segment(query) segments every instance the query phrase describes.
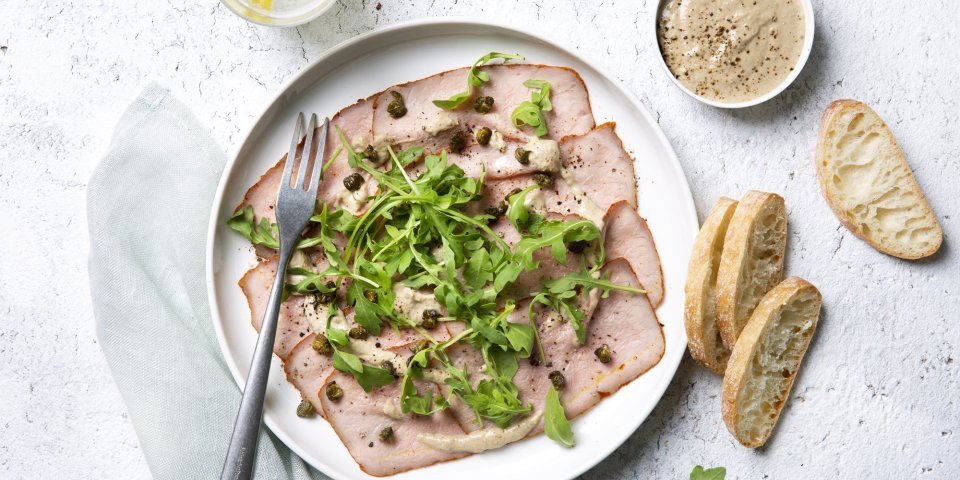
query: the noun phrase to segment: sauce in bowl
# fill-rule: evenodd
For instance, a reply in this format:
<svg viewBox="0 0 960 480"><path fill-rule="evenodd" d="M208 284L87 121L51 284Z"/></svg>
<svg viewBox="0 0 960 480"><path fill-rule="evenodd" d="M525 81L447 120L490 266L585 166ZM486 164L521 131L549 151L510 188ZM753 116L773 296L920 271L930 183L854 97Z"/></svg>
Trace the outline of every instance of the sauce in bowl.
<svg viewBox="0 0 960 480"><path fill-rule="evenodd" d="M666 0L661 4L657 22L657 36L662 56L669 70L681 84L696 95L718 102L731 103L753 100L775 89L782 84L798 65L804 48L806 23L802 0Z"/></svg>

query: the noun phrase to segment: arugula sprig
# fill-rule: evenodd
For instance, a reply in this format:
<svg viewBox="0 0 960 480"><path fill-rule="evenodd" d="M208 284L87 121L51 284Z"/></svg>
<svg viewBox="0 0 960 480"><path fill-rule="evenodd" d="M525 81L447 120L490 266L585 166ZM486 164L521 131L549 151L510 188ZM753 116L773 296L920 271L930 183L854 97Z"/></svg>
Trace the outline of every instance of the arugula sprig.
<svg viewBox="0 0 960 480"><path fill-rule="evenodd" d="M524 60L523 56L519 54L508 54L496 52L490 52L474 62L469 71L467 77L467 87L466 91L460 92L445 100L434 100L433 103L438 107L445 110L451 110L458 107L471 97L474 89L489 81L489 74L481 69L480 67L496 59L502 59L504 63L515 59Z"/></svg>
<svg viewBox="0 0 960 480"><path fill-rule="evenodd" d="M543 112L552 111L552 103L550 99L551 86L547 81L535 79L530 79L523 82L524 86L532 89L530 100L523 102L516 107L511 114L511 119L515 127L520 128L524 125L534 127L535 134L539 137L547 135L548 131L547 122Z"/></svg>
<svg viewBox="0 0 960 480"><path fill-rule="evenodd" d="M717 467L706 469L699 465L698 465L691 471L690 480L725 480L726 470L724 467Z"/></svg>
<svg viewBox="0 0 960 480"><path fill-rule="evenodd" d="M547 436L559 444L569 448L575 446L574 436L571 427L559 398L559 395L555 387L551 384L546 395L544 418L544 430Z"/></svg>
<svg viewBox="0 0 960 480"><path fill-rule="evenodd" d="M254 245L259 245L275 250L279 249L278 230L277 224L271 222L266 218L260 218L259 223L255 218L253 206L248 205L237 212L227 220L227 225L232 229L242 235ZM322 240L318 237L301 238L298 242L296 248L301 249L312 247L318 245Z"/></svg>

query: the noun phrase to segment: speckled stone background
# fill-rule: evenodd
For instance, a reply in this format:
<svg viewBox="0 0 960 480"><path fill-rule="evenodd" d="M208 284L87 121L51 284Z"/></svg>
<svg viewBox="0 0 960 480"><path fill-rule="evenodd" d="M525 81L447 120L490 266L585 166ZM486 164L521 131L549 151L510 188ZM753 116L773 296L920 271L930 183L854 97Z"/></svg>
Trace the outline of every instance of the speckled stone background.
<svg viewBox="0 0 960 480"><path fill-rule="evenodd" d="M732 478L755 479L840 478L943 479L960 477L960 264L957 253L960 164L960 3L948 0L816 1L817 38L810 61L793 87L766 105L734 112L704 107L677 90L660 69L650 31L653 0L544 0L537 2L506 0L341 0L322 18L298 29L275 30L247 24L214 1L3 0L0 16L0 247L6 252L0 271L0 478L140 479L150 475L96 341L86 276L85 185L125 105L150 81L159 81L190 105L225 149L232 149L253 118L282 82L330 47L357 34L406 19L446 15L471 15L525 22L593 60L627 84L653 113L679 154L702 218L718 195L738 196L749 188L783 193L789 209L788 271L817 283L826 298L820 327L777 431L766 448L752 452L736 445L720 419L719 378L685 360L660 405L635 435L584 479L684 479L695 464L726 465ZM941 253L926 261L906 262L879 254L841 228L818 193L812 161L818 119L829 100L846 97L865 100L888 120L942 224L946 238Z"/></svg>

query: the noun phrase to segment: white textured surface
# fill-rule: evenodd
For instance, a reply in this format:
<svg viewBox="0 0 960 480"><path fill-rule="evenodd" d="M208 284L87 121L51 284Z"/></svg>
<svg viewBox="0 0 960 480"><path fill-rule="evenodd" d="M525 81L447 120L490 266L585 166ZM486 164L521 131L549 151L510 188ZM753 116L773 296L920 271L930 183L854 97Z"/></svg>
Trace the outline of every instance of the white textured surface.
<svg viewBox="0 0 960 480"><path fill-rule="evenodd" d="M738 196L749 187L784 193L789 209L788 271L817 283L826 298L821 326L774 437L765 449L751 452L736 445L720 421L719 379L686 360L657 410L626 444L585 478L684 478L695 464L726 465L732 478L956 478L960 471L960 265L952 240L957 237L960 124L960 36L956 28L960 3L945 0L920 2L880 1L816 2L817 38L811 59L795 85L774 101L749 110L732 112L703 107L674 88L658 66L648 25L653 1L542 1L484 0L389 2L342 0L324 17L300 29L274 30L247 24L214 2L7 1L0 19L0 246L8 253L0 268L0 478L146 478L150 477L96 342L86 280L84 187L124 106L152 79L161 82L189 104L227 150L279 84L327 48L354 35L404 19L441 15L476 15L525 23L586 55L631 86L658 119L683 163L702 216L718 195ZM911 263L880 255L840 227L819 195L811 162L819 116L828 101L846 96L866 101L888 120L945 230L945 245L934 259Z"/></svg>

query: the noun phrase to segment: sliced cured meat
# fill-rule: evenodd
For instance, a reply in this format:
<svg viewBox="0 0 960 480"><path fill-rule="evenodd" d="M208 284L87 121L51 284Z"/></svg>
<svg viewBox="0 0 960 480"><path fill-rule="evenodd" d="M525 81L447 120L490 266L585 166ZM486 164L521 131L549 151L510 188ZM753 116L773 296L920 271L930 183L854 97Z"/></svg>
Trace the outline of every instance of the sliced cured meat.
<svg viewBox="0 0 960 480"><path fill-rule="evenodd" d="M316 335L311 333L300 341L290 352L284 363L284 370L288 379L301 393L301 397L309 401L320 415L326 417L320 397L324 394L323 390L325 381L330 375L333 370L331 356L321 354L312 348L312 343Z"/></svg>
<svg viewBox="0 0 960 480"><path fill-rule="evenodd" d="M644 219L626 202L618 202L609 209L605 217L605 252L608 259L625 258L637 276L640 283L647 292L651 304L656 308L662 300L664 292L663 276L659 256L652 235Z"/></svg>
<svg viewBox="0 0 960 480"><path fill-rule="evenodd" d="M588 325L587 340L582 347L569 352L562 370L566 379L566 387L561 394L561 400L570 417L581 414L605 396L613 393L657 364L664 353L665 344L662 329L652 306L646 296L613 290L607 298L601 299ZM641 287L628 263L621 258L608 263L604 270L615 283L637 287ZM600 362L594 352L604 344L612 351L612 361L605 364Z"/></svg>
<svg viewBox="0 0 960 480"><path fill-rule="evenodd" d="M372 141L372 99L365 99L336 113L331 120L331 127L328 132L323 158L325 163L342 145L335 127L340 127L349 142L359 148L363 148ZM237 210L241 210L248 205L252 206L256 219L265 218L275 224L275 206L286 157L286 153L276 164L265 172L258 181L249 189ZM326 202L333 202L343 187L343 179L355 171L348 166L346 153L341 151L328 168L318 188L318 198ZM302 152L303 145L302 141L297 152Z"/></svg>
<svg viewBox="0 0 960 480"><path fill-rule="evenodd" d="M565 138L561 140L560 145L565 170L569 173L568 182L556 182L562 186L571 183L576 185L604 212L617 201L626 200L629 205L636 208L637 204L636 180L634 175L633 160L625 150L612 122L608 122L599 126L587 135ZM569 192L575 202L581 197L577 192ZM562 197L564 193L557 193Z"/></svg>
<svg viewBox="0 0 960 480"><path fill-rule="evenodd" d="M513 126L509 115L516 106L530 98L530 89L522 84L529 79L547 80L551 85L551 98L554 110L545 113L551 139L586 133L595 125L585 84L574 70L562 67L526 64L484 65L483 70L489 74L490 80L477 89L475 94L458 109L446 113L433 104L433 100L448 98L466 88L466 79L469 68L460 68L389 88L377 96L374 105L373 129L375 141L380 143L423 146L430 151L437 151L449 145L449 136L457 129L467 132L468 141L473 142L471 132L484 126L498 132L508 139L520 140L533 132L522 131ZM391 92L396 92L403 97L407 112L402 118L393 118L388 112L388 106L394 98ZM473 102L476 95L491 96L495 101L492 111L486 115L474 111ZM450 126L434 135L429 132L439 130L445 124Z"/></svg>
<svg viewBox="0 0 960 480"><path fill-rule="evenodd" d="M313 297L297 295L291 295L281 305L274 348L274 352L282 359L286 358L289 353L301 340L312 332L309 320L311 312L315 313L316 306ZM242 277L239 284L246 297L251 314L251 323L258 332L263 319L277 267L277 258L274 257L259 263Z"/></svg>
<svg viewBox="0 0 960 480"><path fill-rule="evenodd" d="M321 389L325 389L330 382L335 382L343 391L343 397L336 401L330 400L324 393L319 396L325 415L353 458L366 473L376 476L385 476L458 458L465 455L439 451L424 445L416 439L420 433L431 433L445 435L459 435L464 433L456 419L446 411L429 416L419 416L412 414L401 414L396 404L401 383L397 382L366 394L352 377L334 370L322 383ZM432 383L419 381L415 384L421 392L432 391L438 393L436 386ZM380 441L379 434L388 427L392 429L392 438L388 441Z"/></svg>

